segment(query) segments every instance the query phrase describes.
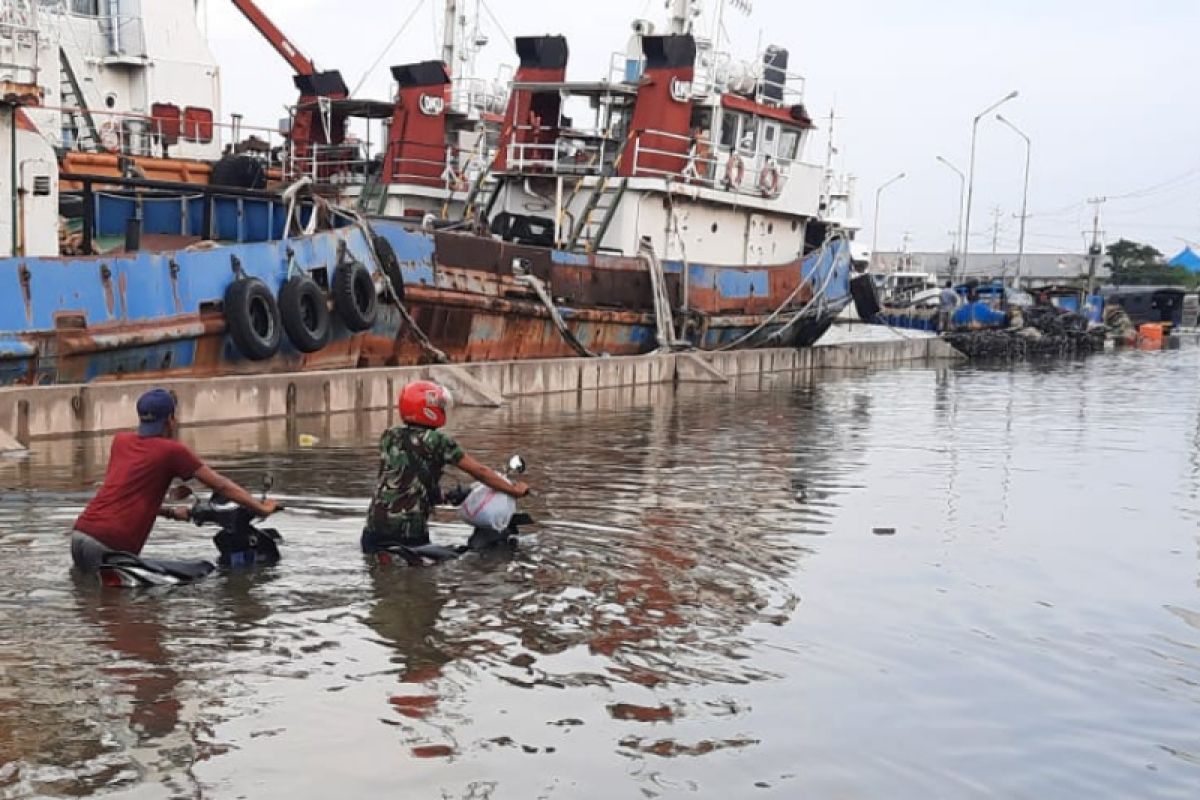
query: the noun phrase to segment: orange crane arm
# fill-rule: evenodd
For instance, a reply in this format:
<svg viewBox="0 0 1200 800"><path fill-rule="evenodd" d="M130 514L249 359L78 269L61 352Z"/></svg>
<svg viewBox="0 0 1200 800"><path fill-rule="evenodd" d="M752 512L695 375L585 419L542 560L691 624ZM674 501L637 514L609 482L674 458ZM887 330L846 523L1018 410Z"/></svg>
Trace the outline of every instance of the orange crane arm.
<svg viewBox="0 0 1200 800"><path fill-rule="evenodd" d="M232 0L233 4L243 13L250 22L288 63L298 75L310 76L316 74L316 68L312 61L299 51L267 16L250 0Z"/></svg>

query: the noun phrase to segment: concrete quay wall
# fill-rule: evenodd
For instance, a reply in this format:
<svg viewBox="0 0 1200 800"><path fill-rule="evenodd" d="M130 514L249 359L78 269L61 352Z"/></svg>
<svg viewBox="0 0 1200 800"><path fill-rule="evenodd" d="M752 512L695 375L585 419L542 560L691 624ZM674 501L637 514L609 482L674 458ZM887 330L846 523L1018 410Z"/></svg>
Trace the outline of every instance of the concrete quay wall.
<svg viewBox="0 0 1200 800"><path fill-rule="evenodd" d="M596 390L649 384L720 383L749 375L784 372L871 368L913 361L961 358L943 341L932 337L888 341L837 344L804 349L755 350L718 353L699 352L588 359L583 358L425 366L150 381L113 381L84 384L0 389L0 451L18 449L35 439L110 432L136 426L135 400L147 389L160 385L177 397L179 418L187 425L214 425L284 417L329 414L388 408L405 382L426 377L448 385L460 405L498 407L507 398L544 394Z"/></svg>

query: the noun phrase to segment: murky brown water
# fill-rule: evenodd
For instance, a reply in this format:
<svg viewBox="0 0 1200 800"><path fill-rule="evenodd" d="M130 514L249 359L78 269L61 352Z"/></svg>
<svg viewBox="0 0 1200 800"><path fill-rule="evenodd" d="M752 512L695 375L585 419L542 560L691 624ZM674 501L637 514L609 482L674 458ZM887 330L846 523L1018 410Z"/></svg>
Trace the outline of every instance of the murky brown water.
<svg viewBox="0 0 1200 800"><path fill-rule="evenodd" d="M43 445L29 461L0 461L0 797L59 796L310 798L395 796L461 798L776 797L1200 797L1200 615L1197 510L1200 494L1200 351L1123 354L1050 367L906 369L810 381L785 377L728 390L690 387L678 395L650 390L537 400L500 412L458 411L452 427L471 451L496 464L514 450L527 456L538 495L527 507L542 523L513 560L464 561L425 571L369 568L356 548L362 510L373 480L373 443L387 416L191 431L187 437L220 468L248 482L268 470L291 509L277 520L288 541L283 564L252 576L223 577L161 594L105 592L70 580L64 532L103 471L105 441ZM168 525L150 541L157 556L204 555L209 542L190 525ZM299 432L321 437L314 450L293 446ZM459 539L465 532L450 524L439 535Z"/></svg>

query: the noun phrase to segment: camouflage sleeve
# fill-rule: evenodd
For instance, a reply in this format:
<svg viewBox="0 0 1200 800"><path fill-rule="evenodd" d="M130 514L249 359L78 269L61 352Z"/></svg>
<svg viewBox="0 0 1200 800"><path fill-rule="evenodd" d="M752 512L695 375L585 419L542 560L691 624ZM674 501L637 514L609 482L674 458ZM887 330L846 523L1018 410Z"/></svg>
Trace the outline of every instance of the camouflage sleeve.
<svg viewBox="0 0 1200 800"><path fill-rule="evenodd" d="M444 463L455 465L461 461L465 454L465 452L455 439L444 433L437 431L439 447Z"/></svg>
<svg viewBox="0 0 1200 800"><path fill-rule="evenodd" d="M402 467L403 451L396 429L392 428L384 432L380 440L380 473L393 472Z"/></svg>

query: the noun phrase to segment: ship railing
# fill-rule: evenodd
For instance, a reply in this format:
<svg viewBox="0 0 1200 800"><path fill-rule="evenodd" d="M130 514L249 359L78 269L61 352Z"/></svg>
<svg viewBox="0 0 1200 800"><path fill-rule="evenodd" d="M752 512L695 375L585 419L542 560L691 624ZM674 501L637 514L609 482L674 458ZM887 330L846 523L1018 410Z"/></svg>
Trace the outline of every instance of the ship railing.
<svg viewBox="0 0 1200 800"><path fill-rule="evenodd" d="M71 106L40 106L39 108L57 112L62 118L62 129L57 137L50 133L50 137L57 147L64 152L99 151L122 155L157 158L171 158L171 149L180 146L223 147L230 141L234 152L257 154L271 166L282 166L278 158L285 140L282 134L273 128L246 125L238 121L231 122L207 121L203 122L167 121L157 117L134 113L80 108ZM93 142L90 132L83 130L81 120L86 113L92 117L99 140Z"/></svg>
<svg viewBox="0 0 1200 800"><path fill-rule="evenodd" d="M517 126L516 130L522 133L523 141L509 142L506 153L508 166L511 170L580 176L602 173L613 165L620 150L621 142L608 132L596 130L555 128L544 126ZM554 138L550 141L527 141L543 135Z"/></svg>
<svg viewBox="0 0 1200 800"><path fill-rule="evenodd" d="M717 190L769 198L776 198L785 191L789 177L789 166L768 155L748 156L736 152L713 149L706 139L647 129L638 136L634 143L632 173L633 177L658 177Z"/></svg>
<svg viewBox="0 0 1200 800"><path fill-rule="evenodd" d="M392 160L389 182L415 184L444 190L448 192L466 192L475 180L487 170L489 162L485 154L479 149L467 149L450 146L440 148L422 143L405 143L411 148L426 151L423 156L398 156Z"/></svg>
<svg viewBox="0 0 1200 800"><path fill-rule="evenodd" d="M777 105L785 108L802 104L805 96L806 79L798 73L760 68L760 76L756 85L755 96L755 101L761 104L770 105ZM768 71L776 73L774 79L766 77Z"/></svg>
<svg viewBox="0 0 1200 800"><path fill-rule="evenodd" d="M379 160L371 158L361 142L347 142L339 144L310 144L304 154L291 153L288 159L287 177L290 181L309 176L315 184L330 185L353 185L367 183L381 164Z"/></svg>
<svg viewBox="0 0 1200 800"><path fill-rule="evenodd" d="M97 22L104 37L107 53L99 56L102 60L120 63L124 60L145 58L147 53L144 18L140 13L120 13L121 7L102 0L37 0L44 12ZM113 8L118 8L118 13L113 13Z"/></svg>
<svg viewBox="0 0 1200 800"><path fill-rule="evenodd" d="M0 3L0 80L22 85L37 86L40 69L40 50L39 33L36 23L36 11L29 0L12 0Z"/></svg>
<svg viewBox="0 0 1200 800"><path fill-rule="evenodd" d="M497 88L496 84L485 79L472 77L455 78L452 83L450 95L450 110L457 114L468 115L475 113L503 113L507 98L504 90Z"/></svg>

